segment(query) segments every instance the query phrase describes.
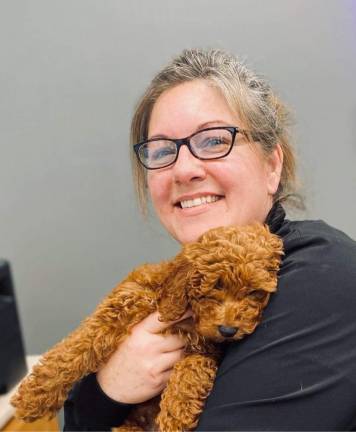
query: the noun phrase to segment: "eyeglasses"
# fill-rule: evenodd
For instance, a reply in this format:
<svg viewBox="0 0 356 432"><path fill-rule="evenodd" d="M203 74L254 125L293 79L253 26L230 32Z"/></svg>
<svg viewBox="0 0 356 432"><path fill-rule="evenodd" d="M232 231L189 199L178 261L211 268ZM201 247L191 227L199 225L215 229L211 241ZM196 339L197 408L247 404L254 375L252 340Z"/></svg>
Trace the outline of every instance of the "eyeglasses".
<svg viewBox="0 0 356 432"><path fill-rule="evenodd" d="M181 146L187 145L192 155L201 160L210 160L224 158L230 153L234 144L237 133L241 133L246 135L246 131L242 130L237 127L222 126L220 127L213 127L200 130L189 136L181 139L155 138L144 141L134 145L134 150L141 164L147 169L153 170L167 167L175 163L178 157Z"/></svg>

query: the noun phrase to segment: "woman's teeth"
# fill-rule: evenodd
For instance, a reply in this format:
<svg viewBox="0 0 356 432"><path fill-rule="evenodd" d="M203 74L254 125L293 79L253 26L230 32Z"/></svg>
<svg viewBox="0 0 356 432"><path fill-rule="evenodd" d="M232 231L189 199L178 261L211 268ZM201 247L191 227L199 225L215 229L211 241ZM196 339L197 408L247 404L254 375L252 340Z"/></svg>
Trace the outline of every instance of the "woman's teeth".
<svg viewBox="0 0 356 432"><path fill-rule="evenodd" d="M202 196L204 197L197 198L190 200L181 201L180 204L182 208L189 208L197 206L208 203L211 203L216 201L219 200L219 196L216 196L211 195L207 196Z"/></svg>

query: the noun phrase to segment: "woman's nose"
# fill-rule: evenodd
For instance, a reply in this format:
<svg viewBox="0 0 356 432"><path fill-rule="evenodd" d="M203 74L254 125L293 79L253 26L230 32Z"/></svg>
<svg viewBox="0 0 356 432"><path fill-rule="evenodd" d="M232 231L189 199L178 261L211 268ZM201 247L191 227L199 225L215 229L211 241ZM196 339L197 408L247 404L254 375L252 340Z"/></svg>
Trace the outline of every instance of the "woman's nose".
<svg viewBox="0 0 356 432"><path fill-rule="evenodd" d="M173 167L173 171L174 179L177 183L186 183L195 180L203 179L206 177L206 173L204 161L197 158L192 154L186 145L180 146L180 148L178 157Z"/></svg>

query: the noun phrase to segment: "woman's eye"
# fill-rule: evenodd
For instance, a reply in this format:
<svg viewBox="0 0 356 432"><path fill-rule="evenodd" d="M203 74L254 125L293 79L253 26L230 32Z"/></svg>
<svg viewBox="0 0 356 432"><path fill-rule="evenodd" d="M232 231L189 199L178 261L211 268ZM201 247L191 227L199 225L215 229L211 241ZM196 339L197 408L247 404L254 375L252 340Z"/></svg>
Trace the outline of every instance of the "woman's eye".
<svg viewBox="0 0 356 432"><path fill-rule="evenodd" d="M218 145L222 143L222 140L221 139L216 137L217 138L211 138L206 140L205 142L205 146L214 146Z"/></svg>
<svg viewBox="0 0 356 432"><path fill-rule="evenodd" d="M207 137L201 140L197 145L197 151L202 155L218 154L226 152L227 148L230 146L230 142L228 142L226 138L218 136L210 136L212 137Z"/></svg>
<svg viewBox="0 0 356 432"><path fill-rule="evenodd" d="M154 151L151 156L151 159L154 160L159 160L164 158L170 156L175 153L173 149L169 147L165 147L167 148L162 148Z"/></svg>
<svg viewBox="0 0 356 432"><path fill-rule="evenodd" d="M217 137L209 137L211 138L207 138L200 143L200 147L203 148L213 148L217 146L219 146L225 143L223 138Z"/></svg>

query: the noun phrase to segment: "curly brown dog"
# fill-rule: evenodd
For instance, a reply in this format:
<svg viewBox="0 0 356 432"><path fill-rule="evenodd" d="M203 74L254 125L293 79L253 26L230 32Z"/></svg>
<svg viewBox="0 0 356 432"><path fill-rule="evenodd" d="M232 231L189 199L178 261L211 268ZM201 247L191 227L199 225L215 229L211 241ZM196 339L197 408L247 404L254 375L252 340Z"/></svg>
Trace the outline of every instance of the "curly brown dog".
<svg viewBox="0 0 356 432"><path fill-rule="evenodd" d="M174 259L157 264L147 264L134 269L99 305L93 314L81 323L76 330L46 353L28 377L24 379L12 400L17 416L26 421L32 421L45 416L54 416L63 405L73 384L88 374L96 371L106 362L135 325L155 310L159 311L162 321L178 320L190 306L194 324L191 328L171 328L170 332L183 332L187 339L186 356L176 364L169 381L161 396L133 409L126 423L116 430L125 431L156 429L164 432L190 430L196 426L205 402L214 382L219 356L218 342L237 340L253 332L261 319L262 312L268 302L271 293L276 290L278 272L282 251L282 242L277 236L270 233L267 227L258 224L250 226L217 228L207 231L196 243L186 244Z"/></svg>

